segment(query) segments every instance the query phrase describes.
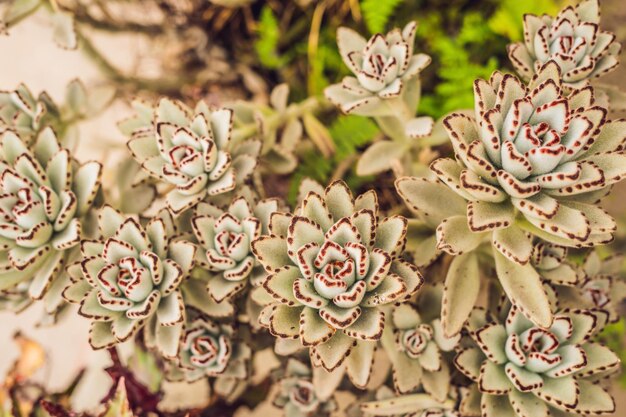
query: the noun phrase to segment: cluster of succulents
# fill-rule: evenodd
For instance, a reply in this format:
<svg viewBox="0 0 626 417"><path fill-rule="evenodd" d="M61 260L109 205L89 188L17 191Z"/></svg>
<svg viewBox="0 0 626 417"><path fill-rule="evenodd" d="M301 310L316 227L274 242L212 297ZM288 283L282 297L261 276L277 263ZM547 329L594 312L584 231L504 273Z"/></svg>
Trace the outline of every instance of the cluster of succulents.
<svg viewBox="0 0 626 417"><path fill-rule="evenodd" d="M417 117L421 72L431 61L426 54L413 54L417 23L366 40L350 28L340 28L336 37L341 58L353 74L324 90L324 95L289 104L287 84L275 86L266 104L240 100L214 108L201 99L193 106L166 96L154 104L134 101L134 115L119 123L127 155L112 176L115 190L105 189L100 162L79 163L53 131L97 111L107 94L88 96L82 83L71 84L65 105L57 108L45 93L35 99L24 86L0 97L0 307L18 309L42 298L50 314L70 303L90 322L90 346L115 352L119 345L132 339L153 361L158 374L170 383L208 383L207 407L227 407L214 415L231 415L240 407L266 406L289 417L327 416L340 409L339 390L351 395L348 416L464 417L506 417L602 415L616 411L607 383L620 367L619 356L597 340L606 325L619 321L626 293L622 256L599 249L614 240L619 223L598 204L626 174L626 120L612 119L590 80L616 67L619 45L613 34L599 30L598 1L586 0L551 17L526 15L524 42L509 46L510 58L521 78L500 72L474 82L475 109L459 109L435 124L430 117ZM346 114L372 118L385 138L365 150L355 169L359 174L386 174L381 181L343 181L341 171L325 186L309 178L298 178L297 190L285 191L281 179L297 170L303 142L330 154L323 113L333 105ZM445 142L451 145L452 155L417 159L417 152ZM119 379L118 402L130 413L123 380ZM229 8L248 2L214 1ZM286 202L291 192L298 191L291 209ZM132 393L141 383L131 378Z"/></svg>

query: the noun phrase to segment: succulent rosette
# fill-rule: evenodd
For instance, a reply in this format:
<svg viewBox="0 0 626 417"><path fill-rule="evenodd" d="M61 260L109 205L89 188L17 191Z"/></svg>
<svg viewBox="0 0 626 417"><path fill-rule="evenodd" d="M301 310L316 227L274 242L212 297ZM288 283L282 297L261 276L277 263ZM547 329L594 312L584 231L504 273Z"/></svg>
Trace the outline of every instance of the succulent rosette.
<svg viewBox="0 0 626 417"><path fill-rule="evenodd" d="M100 210L98 218L100 237L96 240L84 240L81 244L82 259L68 266L68 270L72 283L64 290L63 295L68 301L80 304L79 314L91 320L90 343L94 349L107 348L131 338L143 326L147 346L154 345L166 358L176 357L179 350L179 342L182 337L185 319L183 298L179 287L193 266L196 247L188 241L176 239L176 230L171 217L165 209L143 226L133 217L124 216L109 206L105 206Z"/></svg>
<svg viewBox="0 0 626 417"><path fill-rule="evenodd" d="M409 207L422 216L440 222L436 232L437 248L460 258L455 260L455 266L470 266L476 277L462 284L460 276L449 272L449 277L457 277L457 285L446 285L449 300L454 289L470 289L469 293L458 292L458 302L468 301L464 308L455 307L457 319L449 334L457 333L471 310L470 300L476 300L479 282L476 261L468 254L483 244L492 244L498 277L509 299L541 326L549 327L553 316L539 276L529 262L533 251L533 236L556 245L568 247L587 247L611 242L616 226L614 219L596 204L626 172L626 156L623 151L626 121L607 121L605 109L595 105L591 86L578 90L567 96L563 96L559 66L550 61L540 69L528 86L512 76L495 72L489 81L479 80L475 82L475 117L458 114L449 115L444 122L455 152L456 160L445 158L434 161L430 167L441 183L419 178L399 178L396 183L396 188ZM449 323L445 308L443 312L444 327ZM526 284L520 285L522 275Z"/></svg>
<svg viewBox="0 0 626 417"><path fill-rule="evenodd" d="M575 286L555 286L560 306L571 308L596 308L604 310L609 314L609 321L614 322L620 319L619 306L626 297L626 284L621 276L624 257L620 255L613 255L603 258L595 250L588 253L581 268L581 276Z"/></svg>
<svg viewBox="0 0 626 417"><path fill-rule="evenodd" d="M6 294L7 298L21 298L40 299L46 296L46 308L52 313L62 301L60 294L68 277L64 274L64 264L77 253L75 249L80 241L83 223L100 187L101 165L96 162L88 162L82 165L73 159L68 150L61 147L53 131L48 128L41 132L31 147L13 131L5 131L1 136L0 165L0 253L2 257L2 267L0 271L0 294Z"/></svg>
<svg viewBox="0 0 626 417"><path fill-rule="evenodd" d="M530 260L531 263L542 278L551 285L572 287L580 283L584 279L584 274L581 268L567 261L568 249L565 247L546 242L539 239L535 239Z"/></svg>
<svg viewBox="0 0 626 417"><path fill-rule="evenodd" d="M251 140L233 144L231 138L233 123L233 110L223 108L211 111L204 102L199 102L194 111L180 103L166 99L162 99L155 110L139 103L135 104L138 115L123 122L120 127L122 131L131 135L128 146L134 158L140 163L147 175L165 182L173 188L166 195L167 206L174 215L178 215L208 197L214 197L229 192L249 178L257 164L257 157L260 150L260 142ZM135 180L139 182L145 179L141 176Z"/></svg>
<svg viewBox="0 0 626 417"><path fill-rule="evenodd" d="M445 353L453 351L460 339L460 335L449 338L445 336L440 317L442 295L443 291L441 284L436 286L425 286L418 295L416 303L417 311L411 304L401 304L394 307L391 313L391 324L383 337L383 344L392 363L394 386L397 392L405 394L415 391L421 386L425 392L437 400L443 402L447 398L450 387L450 370Z"/></svg>
<svg viewBox="0 0 626 417"><path fill-rule="evenodd" d="M251 357L251 348L235 338L235 332L233 326L229 324L221 324L209 320L201 316L197 316L187 325L182 339L177 368L173 368L168 376L171 380L184 380L190 383L208 377L213 380L215 385L233 387L239 381L245 380L248 375L248 362Z"/></svg>
<svg viewBox="0 0 626 417"><path fill-rule="evenodd" d="M559 12L556 17L546 15L538 16L531 14L524 15L524 41L509 45L508 50L510 59L517 72L526 79L530 79L546 62L553 61L560 67L564 85L568 88L573 89L585 87L591 79L605 74L615 69L619 63L618 58L621 47L614 34L600 29L600 13L598 0L584 0L575 7L569 6Z"/></svg>
<svg viewBox="0 0 626 417"><path fill-rule="evenodd" d="M266 275L265 270L255 259L251 249L251 242L262 235L270 233L268 228L271 214L279 209L279 203L277 199L267 199L256 202L250 202L251 198L240 196L233 200L225 211L215 206L207 203L201 203L197 206L192 222L193 232L200 247L196 255L196 261L198 266L211 271L211 275L208 279L207 287L210 295L215 301L220 302L240 292L250 283L257 286Z"/></svg>
<svg viewBox="0 0 626 417"><path fill-rule="evenodd" d="M30 143L37 135L42 130L60 117L60 112L57 106L46 92L43 92L36 97L31 92L26 85L20 84L14 91L0 91L0 130L14 130L23 138L25 142Z"/></svg>
<svg viewBox="0 0 626 417"><path fill-rule="evenodd" d="M324 398L317 395L315 387L312 380L312 373L310 368L300 361L293 359L289 359L284 372L277 381L278 391L273 401L273 405L284 410L285 417L304 417L323 416L328 415L338 407L334 398Z"/></svg>
<svg viewBox="0 0 626 417"><path fill-rule="evenodd" d="M264 287L276 300L262 311L260 321L276 336L283 339L299 340L302 346L311 348L310 353L314 363L330 371L338 367L356 345L359 350L348 363L348 374L362 383L368 378L376 341L383 334L385 315L380 307L402 300L416 292L423 280L417 268L401 258L406 238L406 218L395 216L379 219L378 203L375 191L366 192L355 199L345 183L337 180L324 190L314 190L307 193L295 214L277 212L271 216L269 228L270 234L262 236L252 243L253 252L269 274L263 283Z"/></svg>
<svg viewBox="0 0 626 417"><path fill-rule="evenodd" d="M351 29L343 27L339 28L337 34L337 42L342 59L355 76L346 76L341 83L326 88L325 96L345 113L369 116L386 116L393 115L397 108L397 103L403 103L402 107L412 112L416 109L420 91L419 73L432 61L426 54L413 54L414 42L417 25L416 22L409 22L402 30L394 29L386 35L378 34L367 40Z"/></svg>
<svg viewBox="0 0 626 417"><path fill-rule="evenodd" d="M611 396L597 381L619 368L619 358L608 348L591 340L606 324L608 316L605 311L594 309L560 310L555 314L553 324L548 328L540 328L527 319L516 307L502 310L500 319L493 321L486 320L484 315L475 315L468 326L473 344L460 350L455 360L456 367L476 384L482 394L481 403L482 415L487 417L508 415L521 417L545 415L564 416L609 414L615 411L615 404Z"/></svg>

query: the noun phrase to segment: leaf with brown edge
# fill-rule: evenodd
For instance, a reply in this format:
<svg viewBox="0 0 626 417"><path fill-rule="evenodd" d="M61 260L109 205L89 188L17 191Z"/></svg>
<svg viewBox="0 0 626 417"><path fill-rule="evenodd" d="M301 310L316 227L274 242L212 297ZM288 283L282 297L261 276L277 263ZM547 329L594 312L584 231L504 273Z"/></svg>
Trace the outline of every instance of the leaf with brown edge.
<svg viewBox="0 0 626 417"><path fill-rule="evenodd" d="M443 297L441 314L444 331L447 337L451 337L456 335L461 331L475 304L480 290L480 275L478 267L478 259L475 253L470 252L456 257L452 260L446 276Z"/></svg>
<svg viewBox="0 0 626 417"><path fill-rule="evenodd" d="M517 306L524 314L528 318L540 327L547 328L551 326L553 318L549 301L539 275L530 264L523 265L519 265L502 256L498 251L493 250L498 278L505 292L513 304Z"/></svg>

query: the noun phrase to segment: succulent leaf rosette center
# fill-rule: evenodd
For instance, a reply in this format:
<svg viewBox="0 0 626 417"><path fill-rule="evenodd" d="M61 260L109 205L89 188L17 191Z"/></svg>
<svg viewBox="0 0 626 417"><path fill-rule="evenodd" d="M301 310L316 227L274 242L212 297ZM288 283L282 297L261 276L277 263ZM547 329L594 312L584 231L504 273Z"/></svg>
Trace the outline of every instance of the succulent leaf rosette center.
<svg viewBox="0 0 626 417"><path fill-rule="evenodd" d="M400 337L401 345L408 356L414 359L418 358L424 351L433 337L433 329L428 324L421 324L416 328L402 331Z"/></svg>
<svg viewBox="0 0 626 417"><path fill-rule="evenodd" d="M199 369L203 369L206 375L213 376L221 374L227 368L232 351L232 347L230 337L230 332L221 332L220 326L204 320L196 320L186 332L182 342L181 363L182 366L191 370Z"/></svg>

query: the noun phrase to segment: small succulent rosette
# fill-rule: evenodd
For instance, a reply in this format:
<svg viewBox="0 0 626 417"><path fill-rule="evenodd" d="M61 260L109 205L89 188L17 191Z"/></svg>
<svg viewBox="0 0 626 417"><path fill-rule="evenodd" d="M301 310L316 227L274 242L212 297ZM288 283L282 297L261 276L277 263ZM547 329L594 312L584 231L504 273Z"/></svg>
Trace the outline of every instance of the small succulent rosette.
<svg viewBox="0 0 626 417"><path fill-rule="evenodd" d="M233 326L229 324L223 324L210 320L205 316L190 309L187 324L182 338L180 351L176 366L170 367L167 376L169 380L193 382L203 378L209 378L217 394L226 398L241 384L245 382L249 372L249 361L251 357L251 350L249 346L237 338Z"/></svg>
<svg viewBox="0 0 626 417"><path fill-rule="evenodd" d="M98 218L100 237L96 240L85 240L81 242L82 259L68 266L67 270L72 281L62 294L68 301L80 304L79 314L91 320L90 343L94 349L107 348L129 339L143 327L147 346L156 348L164 357L171 358L178 356L179 343L184 333L185 310L180 285L187 276L193 266L196 247L189 242L176 239L176 232L172 218L165 209L143 226L133 217L124 216L109 206L105 206L100 210Z"/></svg>
<svg viewBox="0 0 626 417"><path fill-rule="evenodd" d="M337 403L333 397L325 398L318 396L312 378L313 378L311 369L303 363L295 359L289 359L285 367L284 372L280 374L276 383L278 387L276 395L273 400L273 405L279 408L283 409L285 417L303 417L326 416L337 409Z"/></svg>
<svg viewBox="0 0 626 417"><path fill-rule="evenodd" d="M196 255L196 266L210 271L208 278L207 287L209 293L216 302L220 302L239 293L247 287L248 283L257 287L266 275L265 269L256 261L251 249L251 242L262 235L269 233L269 225L271 213L278 211L279 203L277 199L267 199L255 202L253 198L241 196L234 199L225 211L209 203L200 203L196 208L192 223L193 232L199 245L199 249Z"/></svg>
<svg viewBox="0 0 626 417"><path fill-rule="evenodd" d="M168 208L176 216L208 197L214 197L232 191L250 177L257 164L257 159L260 149L260 142L251 140L233 144L231 138L233 123L233 111L229 109L210 110L204 102L199 102L194 111L179 102L163 98L155 109L140 103L135 103L136 116L121 123L120 129L131 136L128 146L133 156L144 169L145 175L138 176L134 182L140 182L149 177L155 178L169 185L172 189L166 193L166 201Z"/></svg>
<svg viewBox="0 0 626 417"><path fill-rule="evenodd" d="M28 145L29 143L36 138L37 134L47 126L58 120L60 116L60 110L47 93L43 92L36 97L31 92L26 85L20 84L14 91L0 91L0 130L12 130L18 133Z"/></svg>
<svg viewBox="0 0 626 417"><path fill-rule="evenodd" d="M556 287L557 294L560 306L571 308L596 308L604 310L609 314L609 321L614 322L620 319L619 306L626 297L626 283L621 276L624 259L623 255L614 255L603 258L595 250L588 253L581 268L582 275L576 286Z"/></svg>
<svg viewBox="0 0 626 417"><path fill-rule="evenodd" d="M554 286L564 286L573 287L579 284L584 278L584 273L580 267L572 263L567 260L568 248L543 241L539 239L535 239L530 260L531 263L544 281Z"/></svg>
<svg viewBox="0 0 626 417"><path fill-rule="evenodd" d="M79 163L73 159L68 150L61 147L52 129L46 128L37 137L32 147L13 131L6 131L1 135L0 164L0 214L2 218L0 226L0 253L2 257L2 267L0 271L0 294L5 294L8 298L39 299L45 298L46 309L52 313L62 302L61 293L67 280L63 266L77 254L76 249L81 239L85 218L99 190L101 177L101 165L96 162Z"/></svg>
<svg viewBox="0 0 626 417"><path fill-rule="evenodd" d="M481 395L482 415L487 417L512 416L524 417L545 415L560 416L595 415L609 414L615 411L614 399L597 381L619 369L620 359L608 348L591 340L606 326L608 315L605 311L594 309L561 310L556 312L552 325L547 328L538 327L524 317L520 310L514 307L504 309L495 320L489 320L485 314L475 314L469 322L468 328L472 343L460 350L455 359L455 365L462 373L476 383Z"/></svg>
<svg viewBox="0 0 626 417"><path fill-rule="evenodd" d="M443 402L447 398L450 388L450 369L446 352L453 352L461 337L460 334L450 338L445 336L440 317L442 293L442 285L422 287L416 301L417 309L409 304L401 304L394 307L391 313L391 326L387 326L383 339L383 344L392 363L394 386L397 392L404 394L416 391L421 386L425 392L437 400Z"/></svg>
<svg viewBox="0 0 626 417"><path fill-rule="evenodd" d="M385 315L381 307L403 300L418 290L423 280L417 268L402 258L406 237L406 219L398 215L380 219L376 192L370 191L354 199L350 190L344 182L336 181L324 190L320 187L307 193L295 214L276 212L270 218L269 233L255 240L252 245L254 254L269 274L262 285L275 301L262 311L260 321L276 336L283 339L298 341L302 347L310 347L310 355L316 366L322 366L330 372L340 366L353 350L357 350L347 362L347 371L352 380L364 385L369 377L376 341L382 337Z"/></svg>
<svg viewBox="0 0 626 417"><path fill-rule="evenodd" d="M447 397L442 401L437 400L425 393L419 393L397 397L394 394L392 390L384 385L375 392L375 400L365 402L359 405L360 411L359 416L368 417L380 417L384 416L393 417L459 417L462 415L459 411L455 410L456 399Z"/></svg>
<svg viewBox="0 0 626 417"><path fill-rule="evenodd" d="M344 62L355 76L346 76L341 83L326 88L325 96L345 113L366 116L396 116L408 120L413 117L420 96L420 85L419 74L431 61L430 57L424 54L413 54L414 42L417 22L410 22L402 30L394 29L386 35L378 34L367 40L351 29L342 27L337 31L337 40L339 51ZM397 114L399 107L403 114Z"/></svg>
<svg viewBox="0 0 626 417"><path fill-rule="evenodd" d="M272 172L279 174L288 174L296 169L298 160L295 151L303 136L303 125L299 118L289 114L291 109L288 104L289 88L287 84L280 84L272 90L269 100L269 106L245 101L238 101L233 104L235 129L241 128L244 133L248 126L256 125L262 144L260 162L262 166ZM281 123L276 123L282 119L285 120Z"/></svg>
<svg viewBox="0 0 626 417"><path fill-rule="evenodd" d="M562 10L554 17L548 15L538 16L531 14L524 15L524 41L509 45L508 50L509 57L517 72L525 79L530 79L547 61L554 61L559 65L564 86L569 89L575 89L585 87L591 79L601 76L615 69L619 63L618 57L621 47L614 34L600 29L600 12L598 0L584 0L575 7L569 6Z"/></svg>

